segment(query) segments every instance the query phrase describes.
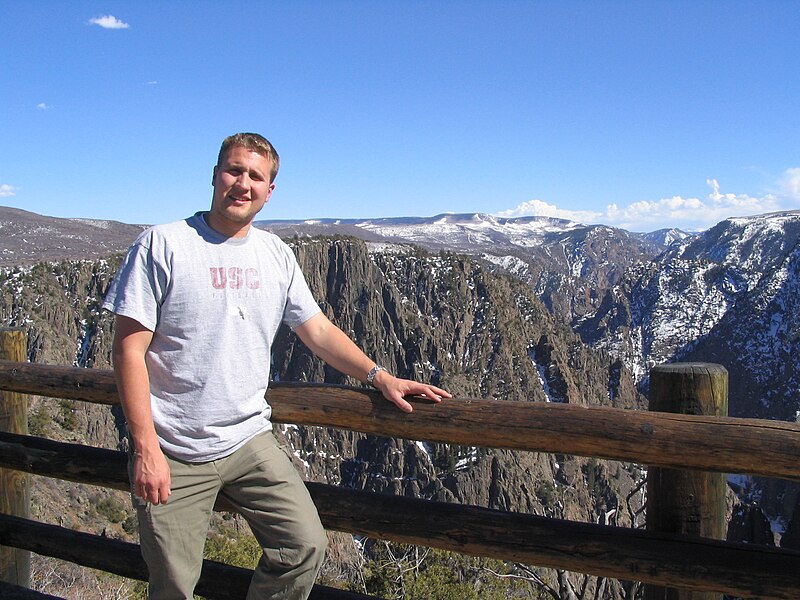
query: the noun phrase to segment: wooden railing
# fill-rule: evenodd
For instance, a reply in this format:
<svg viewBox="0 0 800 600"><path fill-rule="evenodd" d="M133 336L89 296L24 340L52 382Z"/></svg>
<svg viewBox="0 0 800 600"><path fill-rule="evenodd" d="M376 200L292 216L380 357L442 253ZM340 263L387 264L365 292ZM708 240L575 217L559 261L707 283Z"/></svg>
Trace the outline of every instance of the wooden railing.
<svg viewBox="0 0 800 600"><path fill-rule="evenodd" d="M739 473L800 480L800 428L797 424L762 420L646 412L597 407L459 398L436 405L418 400L411 415L399 412L373 391L342 386L278 383L269 386L274 422L340 428L373 434L453 444L588 456L647 464L652 467L722 473ZM307 484L326 528L371 537L523 563L697 592L716 592L745 597L794 599L800 597L800 551L728 542L703 537L567 521L477 507L382 495L315 483ZM0 468L125 490L129 490L124 453L10 433L0 433ZM136 545L75 532L13 516L1 516L0 543L138 579L146 579L146 571ZM0 390L105 404L118 403L115 381L111 371L0 361ZM197 592L211 598L243 598L251 572L207 561ZM317 586L311 598L366 598L358 594ZM220 501L218 509L233 510Z"/></svg>

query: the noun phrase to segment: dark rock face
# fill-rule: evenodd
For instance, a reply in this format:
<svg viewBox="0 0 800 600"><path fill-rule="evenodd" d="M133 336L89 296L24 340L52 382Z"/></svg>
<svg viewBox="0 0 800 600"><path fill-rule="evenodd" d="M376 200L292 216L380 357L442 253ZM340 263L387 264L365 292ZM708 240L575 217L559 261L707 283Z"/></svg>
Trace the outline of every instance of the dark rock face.
<svg viewBox="0 0 800 600"><path fill-rule="evenodd" d="M789 548L797 550L800 550L800 499L798 499L793 510L789 524L780 540L780 546L784 548Z"/></svg>
<svg viewBox="0 0 800 600"><path fill-rule="evenodd" d="M350 239L297 241L297 255L309 282L328 316L356 339L365 352L396 373L441 385L457 395L511 400L575 402L633 407L643 403L627 370L607 356L590 351L568 327L551 316L529 288L511 277L494 275L467 257L446 254L430 255L414 250L407 253L369 253L363 242ZM331 430L324 434L289 427L285 432L311 477L368 490L461 502L511 510L546 512L549 507L542 503L542 481L554 490L554 460L550 456L475 448L456 448L422 442L373 438ZM288 331L280 335L274 352L275 372L282 379L356 384L318 362ZM620 485L631 487L631 477Z"/></svg>
<svg viewBox="0 0 800 600"><path fill-rule="evenodd" d="M727 539L730 541L737 541L762 545L775 546L775 540L768 519L757 505L740 505L734 511L728 526Z"/></svg>
<svg viewBox="0 0 800 600"><path fill-rule="evenodd" d="M28 359L34 363L88 367L111 368L110 352L113 318L99 307L118 263L116 259L85 260L42 263L29 267L1 268L0 273L0 318L4 327L19 327L26 331L28 339ZM54 427L48 427L45 433L64 439L81 439L92 445L115 448L120 440L121 410L81 402L55 401L32 397L30 412L48 421L52 418ZM66 430L54 426L68 424Z"/></svg>

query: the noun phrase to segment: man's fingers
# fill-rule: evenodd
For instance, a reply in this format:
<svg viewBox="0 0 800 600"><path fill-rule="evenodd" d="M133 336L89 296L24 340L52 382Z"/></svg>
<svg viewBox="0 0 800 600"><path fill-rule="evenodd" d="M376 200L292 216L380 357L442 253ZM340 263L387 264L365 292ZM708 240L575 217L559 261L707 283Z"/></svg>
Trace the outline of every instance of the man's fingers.
<svg viewBox="0 0 800 600"><path fill-rule="evenodd" d="M446 398L452 398L451 394L445 390L434 386L428 386L431 391L433 396L438 400ZM429 393L425 395L430 395Z"/></svg>
<svg viewBox="0 0 800 600"><path fill-rule="evenodd" d="M135 497L146 502L154 504L166 504L171 494L170 483L160 486L144 484L137 485L135 489Z"/></svg>
<svg viewBox="0 0 800 600"><path fill-rule="evenodd" d="M141 500L154 504L166 504L171 493L171 479L168 465L162 455L155 456L155 460L146 460L137 452L134 467L134 495Z"/></svg>
<svg viewBox="0 0 800 600"><path fill-rule="evenodd" d="M411 404L407 401L400 395L391 398L392 402L399 408L403 411L408 413L413 412L413 408Z"/></svg>
<svg viewBox="0 0 800 600"><path fill-rule="evenodd" d="M171 493L170 488L164 489L155 489L148 491L144 491L138 496L143 500L152 504L166 504Z"/></svg>
<svg viewBox="0 0 800 600"><path fill-rule="evenodd" d="M433 386L424 386L416 392L411 392L425 397L435 402L439 402L445 398L452 398L451 394L444 390Z"/></svg>
<svg viewBox="0 0 800 600"><path fill-rule="evenodd" d="M413 406L405 400L404 396L421 396L437 403L446 398L452 398L451 394L445 390L432 385L412 381L389 376L386 380L381 382L380 388L384 396L402 410L408 413L413 412Z"/></svg>

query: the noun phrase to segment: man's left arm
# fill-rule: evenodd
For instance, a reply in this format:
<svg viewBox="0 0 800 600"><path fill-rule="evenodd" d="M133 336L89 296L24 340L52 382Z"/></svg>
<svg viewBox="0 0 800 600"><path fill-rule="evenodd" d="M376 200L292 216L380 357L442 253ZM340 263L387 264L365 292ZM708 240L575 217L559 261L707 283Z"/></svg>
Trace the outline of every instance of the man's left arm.
<svg viewBox="0 0 800 600"><path fill-rule="evenodd" d="M324 314L319 313L295 329L295 333L312 352L334 368L365 383L369 372L376 366L375 362L365 355L345 333L331 322ZM389 400L406 412L412 412L412 406L403 398L407 395L416 395L423 396L435 402L452 397L447 391L434 386L396 377L386 371L380 371L375 375L372 383Z"/></svg>

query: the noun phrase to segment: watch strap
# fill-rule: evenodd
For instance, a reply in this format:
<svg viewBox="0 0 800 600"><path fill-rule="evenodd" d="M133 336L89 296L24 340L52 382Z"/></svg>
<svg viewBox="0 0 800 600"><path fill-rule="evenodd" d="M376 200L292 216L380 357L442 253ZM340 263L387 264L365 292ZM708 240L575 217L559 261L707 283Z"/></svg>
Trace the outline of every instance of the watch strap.
<svg viewBox="0 0 800 600"><path fill-rule="evenodd" d="M381 365L376 365L368 372L366 380L368 384L374 386L374 380L377 374L382 371L387 372L389 371Z"/></svg>

